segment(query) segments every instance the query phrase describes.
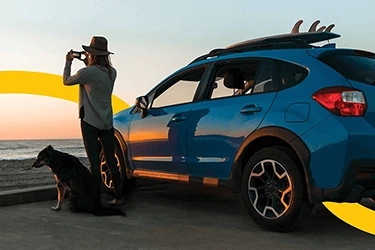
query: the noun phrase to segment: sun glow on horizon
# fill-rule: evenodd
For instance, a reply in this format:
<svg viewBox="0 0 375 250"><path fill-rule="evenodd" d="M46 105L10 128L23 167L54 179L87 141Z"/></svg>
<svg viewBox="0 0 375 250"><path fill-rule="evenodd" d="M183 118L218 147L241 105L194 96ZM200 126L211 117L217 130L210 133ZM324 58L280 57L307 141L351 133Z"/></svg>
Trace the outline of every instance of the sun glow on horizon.
<svg viewBox="0 0 375 250"><path fill-rule="evenodd" d="M15 94L2 94L0 97L0 108L1 120L4 121L0 123L0 140L19 140L42 139L81 139L80 124L79 124L77 103L66 101L60 99L33 95Z"/></svg>

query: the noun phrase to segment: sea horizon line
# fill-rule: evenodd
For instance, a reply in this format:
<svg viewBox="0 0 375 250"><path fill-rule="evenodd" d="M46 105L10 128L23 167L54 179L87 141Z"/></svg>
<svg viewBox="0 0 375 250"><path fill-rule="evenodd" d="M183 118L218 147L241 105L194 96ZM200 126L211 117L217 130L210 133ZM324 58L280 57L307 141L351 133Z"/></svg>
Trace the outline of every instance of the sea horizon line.
<svg viewBox="0 0 375 250"><path fill-rule="evenodd" d="M82 138L27 138L25 139L0 139L0 141L36 141L40 140L38 141L57 140L82 140Z"/></svg>

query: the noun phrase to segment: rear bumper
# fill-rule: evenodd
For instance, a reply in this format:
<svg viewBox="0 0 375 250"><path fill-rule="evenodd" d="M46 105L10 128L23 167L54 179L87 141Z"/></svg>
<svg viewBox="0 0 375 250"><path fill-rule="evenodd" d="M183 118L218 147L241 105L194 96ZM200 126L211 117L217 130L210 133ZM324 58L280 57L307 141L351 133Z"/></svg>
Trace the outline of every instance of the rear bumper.
<svg viewBox="0 0 375 250"><path fill-rule="evenodd" d="M364 197L375 197L375 149L374 145L375 137L375 128L370 125L367 121L360 117L343 117L331 116L305 134L300 137L305 143L311 153L307 171L307 187L310 203L316 203L324 201L343 202L358 202Z"/></svg>
<svg viewBox="0 0 375 250"><path fill-rule="evenodd" d="M322 190L313 186L310 191L314 201L316 202L321 201L344 202L359 202L362 198L369 197L375 197L375 159L362 159L358 160L353 160L350 164L341 184L335 188Z"/></svg>

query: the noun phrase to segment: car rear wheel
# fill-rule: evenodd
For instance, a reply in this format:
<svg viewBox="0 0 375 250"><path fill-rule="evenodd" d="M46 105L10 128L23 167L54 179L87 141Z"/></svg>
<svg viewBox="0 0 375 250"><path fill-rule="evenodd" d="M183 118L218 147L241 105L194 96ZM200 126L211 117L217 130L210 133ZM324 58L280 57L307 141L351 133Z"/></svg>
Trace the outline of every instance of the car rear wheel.
<svg viewBox="0 0 375 250"><path fill-rule="evenodd" d="M300 172L298 166L291 156L292 152L284 147L270 147L259 150L251 157L245 167L242 178L241 187L242 198L249 213L254 222L264 229L281 232L287 232L300 225L311 212L310 207L306 198L303 181L303 176Z"/></svg>
<svg viewBox="0 0 375 250"><path fill-rule="evenodd" d="M123 195L127 194L131 192L133 188L134 180L132 179L128 179L126 175L126 169L125 162L123 158L122 152L118 144L116 143L114 148L116 164L120 172L121 177L123 181ZM114 193L114 188L111 173L106 161L103 150L101 150L100 155L100 169L101 173L102 185L105 191L112 194Z"/></svg>

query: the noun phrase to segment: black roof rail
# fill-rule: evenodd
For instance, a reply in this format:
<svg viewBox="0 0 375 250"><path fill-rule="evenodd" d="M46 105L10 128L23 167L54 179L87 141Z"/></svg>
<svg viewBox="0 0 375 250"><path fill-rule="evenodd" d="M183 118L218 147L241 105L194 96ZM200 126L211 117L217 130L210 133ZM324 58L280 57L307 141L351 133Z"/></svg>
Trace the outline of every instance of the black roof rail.
<svg viewBox="0 0 375 250"><path fill-rule="evenodd" d="M291 48L309 48L314 47L309 44L320 42L340 37L340 35L335 33L325 31L323 32L314 32L294 33L277 35L258 38L245 41L230 45L224 48L215 49L211 51L207 54L200 56L190 63L191 64L208 58L226 54L242 52L254 50L274 49Z"/></svg>

